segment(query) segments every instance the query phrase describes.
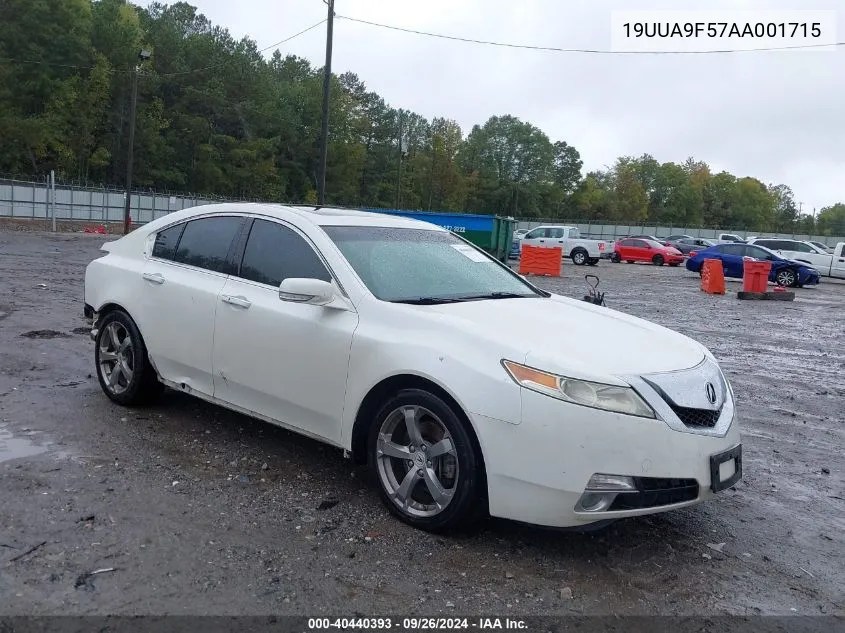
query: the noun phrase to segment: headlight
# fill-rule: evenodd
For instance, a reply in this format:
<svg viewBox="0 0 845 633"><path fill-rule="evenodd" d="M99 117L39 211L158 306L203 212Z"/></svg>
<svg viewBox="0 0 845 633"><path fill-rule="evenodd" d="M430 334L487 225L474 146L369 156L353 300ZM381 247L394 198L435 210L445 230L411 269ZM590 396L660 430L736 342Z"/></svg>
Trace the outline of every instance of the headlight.
<svg viewBox="0 0 845 633"><path fill-rule="evenodd" d="M646 418L656 418L654 411L631 387L623 387L563 377L503 359L503 365L512 379L522 387L571 403L594 408Z"/></svg>

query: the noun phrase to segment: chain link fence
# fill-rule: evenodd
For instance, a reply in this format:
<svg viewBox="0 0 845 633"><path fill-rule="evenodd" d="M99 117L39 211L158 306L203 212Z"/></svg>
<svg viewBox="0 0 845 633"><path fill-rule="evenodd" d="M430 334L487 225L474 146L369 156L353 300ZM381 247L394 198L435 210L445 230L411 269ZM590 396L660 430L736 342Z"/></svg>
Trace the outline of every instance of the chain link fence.
<svg viewBox="0 0 845 633"><path fill-rule="evenodd" d="M99 188L56 183L54 201L48 184L29 181L0 178L0 217L23 219L51 220L54 216L58 221L72 220L90 223L122 222L124 217L125 191L116 188L104 187ZM131 196L130 214L133 224L144 224L169 213L196 206L207 204L234 201L229 199L189 194L165 194L154 192L135 191Z"/></svg>
<svg viewBox="0 0 845 633"><path fill-rule="evenodd" d="M51 193L47 183L5 178L0 178L0 218L29 219L50 221L54 216L57 221L72 220L91 224L104 223L122 223L124 214L125 191L112 187L94 187L64 183L55 185L55 199L51 205ZM696 227L594 224L575 220L532 220L520 220L517 228L528 229L545 224L578 226L581 236L594 239L613 240L630 235L646 234L661 238L681 234L710 239L716 238L719 233L731 233L743 238L755 236L812 240L831 245L845 240L845 235L826 236L790 233L773 233L735 229L707 229ZM267 202L260 200L234 199L200 195L136 191L131 194L131 213L132 224L144 224L172 212L200 205L224 202Z"/></svg>

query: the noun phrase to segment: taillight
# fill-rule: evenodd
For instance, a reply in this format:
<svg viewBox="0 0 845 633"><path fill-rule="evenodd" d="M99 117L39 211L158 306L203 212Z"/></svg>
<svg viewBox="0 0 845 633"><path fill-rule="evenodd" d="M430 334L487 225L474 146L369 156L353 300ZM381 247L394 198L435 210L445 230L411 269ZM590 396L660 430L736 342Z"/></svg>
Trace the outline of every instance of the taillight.
<svg viewBox="0 0 845 633"><path fill-rule="evenodd" d="M690 251L688 255L689 255L690 258L695 257L697 255L696 251Z"/></svg>

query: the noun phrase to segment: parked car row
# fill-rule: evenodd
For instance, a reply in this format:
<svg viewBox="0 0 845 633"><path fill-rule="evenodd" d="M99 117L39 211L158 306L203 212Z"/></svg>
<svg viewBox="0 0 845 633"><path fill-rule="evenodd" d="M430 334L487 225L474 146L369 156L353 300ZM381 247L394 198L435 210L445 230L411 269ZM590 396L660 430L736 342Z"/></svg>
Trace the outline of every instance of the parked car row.
<svg viewBox="0 0 845 633"><path fill-rule="evenodd" d="M659 238L653 235L633 235L611 242L581 238L579 228L572 226L544 225L530 229L519 229L514 232L511 257L519 257L523 245L551 247L561 247L563 258L569 258L577 265L596 265L601 258L608 258L615 263L624 261L628 263L645 262L660 266L664 265L677 266L684 262L687 256L710 253L721 260L721 255L737 255L744 245L761 247L767 252L752 249L746 252L757 254L744 256L759 259L769 259L770 254L793 263L789 273L784 273L783 278L792 280L792 285L808 283L812 275L801 275L802 265L816 271L818 275L845 279L845 260L841 243L834 247L829 247L819 242L788 239L751 237L744 239L734 234L720 233L715 240L680 234ZM720 249L710 251L713 247L726 245L734 247L724 252Z"/></svg>

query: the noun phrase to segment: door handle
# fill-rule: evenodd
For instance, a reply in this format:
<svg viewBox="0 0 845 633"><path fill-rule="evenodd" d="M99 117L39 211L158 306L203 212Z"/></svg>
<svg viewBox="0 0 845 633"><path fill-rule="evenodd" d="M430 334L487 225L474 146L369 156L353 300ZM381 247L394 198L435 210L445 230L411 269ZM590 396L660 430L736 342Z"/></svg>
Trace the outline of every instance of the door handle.
<svg viewBox="0 0 845 633"><path fill-rule="evenodd" d="M542 239L537 240L540 242L544 242L546 240Z"/></svg>
<svg viewBox="0 0 845 633"><path fill-rule="evenodd" d="M157 284L163 284L165 280L161 274L157 273L143 273L142 276L144 280Z"/></svg>
<svg viewBox="0 0 845 633"><path fill-rule="evenodd" d="M247 309L251 306L251 302L245 298L240 296L236 296L222 295L222 300L227 303L242 308Z"/></svg>

